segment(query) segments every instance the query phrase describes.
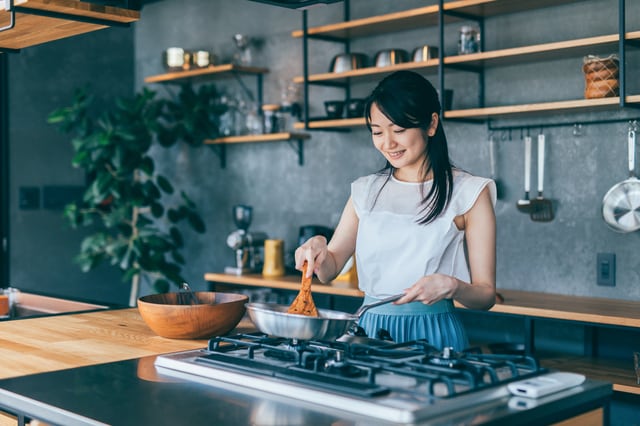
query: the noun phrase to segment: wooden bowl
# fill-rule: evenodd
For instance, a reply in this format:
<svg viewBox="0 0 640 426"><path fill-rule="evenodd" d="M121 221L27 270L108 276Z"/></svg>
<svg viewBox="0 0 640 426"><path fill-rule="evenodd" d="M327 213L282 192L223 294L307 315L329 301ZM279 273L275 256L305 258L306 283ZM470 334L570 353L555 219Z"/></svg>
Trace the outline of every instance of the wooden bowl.
<svg viewBox="0 0 640 426"><path fill-rule="evenodd" d="M202 339L223 335L235 328L245 313L245 305L248 301L248 296L230 293L210 292L194 292L200 304L191 305L189 295L185 293L168 293L148 295L138 298L138 309L145 323L157 334L163 337L175 339Z"/></svg>

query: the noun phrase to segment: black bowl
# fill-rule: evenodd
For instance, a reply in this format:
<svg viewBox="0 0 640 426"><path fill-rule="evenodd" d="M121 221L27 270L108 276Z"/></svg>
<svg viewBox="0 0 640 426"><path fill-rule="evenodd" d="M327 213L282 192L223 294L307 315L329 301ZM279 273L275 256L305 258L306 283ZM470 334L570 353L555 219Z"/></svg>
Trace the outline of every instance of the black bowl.
<svg viewBox="0 0 640 426"><path fill-rule="evenodd" d="M364 113L365 101L364 99L350 99L346 104L346 114L348 118L359 118L363 117Z"/></svg>
<svg viewBox="0 0 640 426"><path fill-rule="evenodd" d="M344 101L337 101L325 101L325 109L326 113L329 118L341 118L343 114L345 103Z"/></svg>

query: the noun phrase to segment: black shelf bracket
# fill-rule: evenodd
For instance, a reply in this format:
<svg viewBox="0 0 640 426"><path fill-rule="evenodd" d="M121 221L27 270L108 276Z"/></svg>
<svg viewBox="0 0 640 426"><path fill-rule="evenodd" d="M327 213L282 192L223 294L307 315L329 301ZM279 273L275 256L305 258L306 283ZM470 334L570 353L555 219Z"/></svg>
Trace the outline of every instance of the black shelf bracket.
<svg viewBox="0 0 640 426"><path fill-rule="evenodd" d="M483 66L475 66L456 64L445 65L444 44L444 38L445 15L476 22L479 28L480 34L480 52L485 51L485 20L483 16L451 10L446 10L444 6L444 0L439 0L438 27L439 25L439 62L438 69L439 85L441 92L441 104L442 108L440 116L444 116L445 109L443 100L445 91L445 77L444 68L448 68L477 73L478 77L478 104L480 108L484 108L485 104L485 74Z"/></svg>
<svg viewBox="0 0 640 426"><path fill-rule="evenodd" d="M309 82L309 62L308 58L309 52L309 39L340 43L344 45L344 49L345 53L350 53L350 41L348 38L320 35L309 35L308 30L308 19L307 10L302 10L302 25L303 35L302 39L303 47L303 93L304 103L302 116L306 131L329 131L338 132L345 131L345 129L333 128L309 128L310 117L309 116L309 89L310 85L335 87L344 89L345 93L345 98L348 102L351 98L351 86L349 78L346 82L325 81L327 82ZM344 0L343 7L343 17L345 22L350 20L350 0Z"/></svg>
<svg viewBox="0 0 640 426"><path fill-rule="evenodd" d="M343 43L345 44L349 42L348 38L334 36L320 35L307 35L308 38L320 41L332 42Z"/></svg>
<svg viewBox="0 0 640 426"><path fill-rule="evenodd" d="M294 151L297 154L298 158L298 162L299 166L303 166L304 164L304 158L303 139L299 138L298 139L288 140L288 144Z"/></svg>
<svg viewBox="0 0 640 426"><path fill-rule="evenodd" d="M349 83L330 81L318 81L316 82L308 82L307 84L311 85L324 86L334 87L343 88L347 88L349 84Z"/></svg>
<svg viewBox="0 0 640 426"><path fill-rule="evenodd" d="M249 99L251 101L255 103L256 99L251 90L247 86L239 73L233 70L232 74L242 89ZM257 82L256 92L258 97L257 102L257 106L259 110L263 102L263 78L261 74L257 74L256 77Z"/></svg>
<svg viewBox="0 0 640 426"><path fill-rule="evenodd" d="M217 157L218 157L220 162L220 166L222 169L226 168L226 144L222 143L223 144L209 145L212 150Z"/></svg>

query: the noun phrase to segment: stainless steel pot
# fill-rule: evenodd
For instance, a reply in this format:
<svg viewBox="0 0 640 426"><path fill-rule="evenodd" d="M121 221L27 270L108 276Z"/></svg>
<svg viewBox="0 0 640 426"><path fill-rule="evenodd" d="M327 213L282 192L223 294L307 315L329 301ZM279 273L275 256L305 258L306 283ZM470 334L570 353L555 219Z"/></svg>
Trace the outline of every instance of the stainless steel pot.
<svg viewBox="0 0 640 426"><path fill-rule="evenodd" d="M438 49L439 48L427 45L423 45L418 47L413 50L412 55L412 60L415 62L423 62L438 58Z"/></svg>
<svg viewBox="0 0 640 426"><path fill-rule="evenodd" d="M374 62L376 67L384 67L397 64L403 63L408 61L409 54L406 50L398 49L385 49L387 50L382 50L376 53Z"/></svg>
<svg viewBox="0 0 640 426"><path fill-rule="evenodd" d="M635 175L635 147L637 127L637 123L635 122L630 125L628 133L628 154L629 178L615 185L605 194L602 204L602 214L605 221L612 230L625 233L636 231L640 229L640 180Z"/></svg>
<svg viewBox="0 0 640 426"><path fill-rule="evenodd" d="M329 68L329 72L339 73L367 67L369 62L368 56L362 53L349 53L345 54L341 54L337 55L332 59L331 64Z"/></svg>
<svg viewBox="0 0 640 426"><path fill-rule="evenodd" d="M263 333L274 336L304 340L333 340L345 334L349 329L357 324L359 319L368 309L398 300L404 294L396 295L362 306L353 314L338 311L319 309L319 317L314 317L287 313L290 305L282 305L271 303L260 303L254 302L244 305L254 325Z"/></svg>

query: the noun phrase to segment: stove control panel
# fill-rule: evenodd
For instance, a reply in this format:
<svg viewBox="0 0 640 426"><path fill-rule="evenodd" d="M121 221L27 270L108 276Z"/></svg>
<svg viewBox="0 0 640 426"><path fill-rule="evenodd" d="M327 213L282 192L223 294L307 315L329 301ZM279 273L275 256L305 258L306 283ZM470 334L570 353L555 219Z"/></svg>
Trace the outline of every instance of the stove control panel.
<svg viewBox="0 0 640 426"><path fill-rule="evenodd" d="M549 394L580 385L585 381L585 376L580 374L565 372L556 372L529 379L518 381L508 384L508 389L513 395L531 398L539 398Z"/></svg>

